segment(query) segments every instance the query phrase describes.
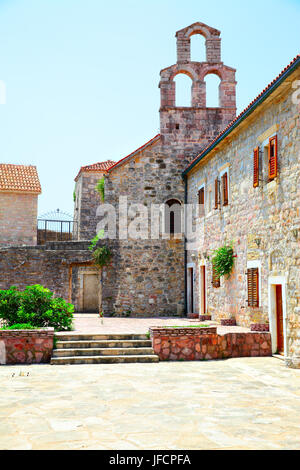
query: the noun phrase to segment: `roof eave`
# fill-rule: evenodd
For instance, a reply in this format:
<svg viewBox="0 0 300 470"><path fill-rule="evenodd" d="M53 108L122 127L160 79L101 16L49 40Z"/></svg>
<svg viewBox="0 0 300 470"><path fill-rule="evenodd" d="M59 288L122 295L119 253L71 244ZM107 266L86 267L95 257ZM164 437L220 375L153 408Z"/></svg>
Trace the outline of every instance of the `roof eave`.
<svg viewBox="0 0 300 470"><path fill-rule="evenodd" d="M266 100L268 96L274 92L281 84L300 64L300 56L282 75L278 80L265 91L237 120L215 142L202 154L181 174L184 179L190 171L208 154L238 126L242 122L261 104Z"/></svg>

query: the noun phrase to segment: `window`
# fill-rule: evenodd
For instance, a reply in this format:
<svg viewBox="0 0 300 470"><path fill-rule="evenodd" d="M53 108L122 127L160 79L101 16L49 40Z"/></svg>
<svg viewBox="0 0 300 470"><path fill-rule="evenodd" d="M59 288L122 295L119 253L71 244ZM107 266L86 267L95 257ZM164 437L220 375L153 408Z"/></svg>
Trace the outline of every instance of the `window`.
<svg viewBox="0 0 300 470"><path fill-rule="evenodd" d="M173 234L177 234L182 233L181 214L181 203L177 200L174 199L167 201L165 205L165 233Z"/></svg>
<svg viewBox="0 0 300 470"><path fill-rule="evenodd" d="M227 206L228 204L228 174L226 171L222 176L222 186L223 202L223 206Z"/></svg>
<svg viewBox="0 0 300 470"><path fill-rule="evenodd" d="M278 146L277 135L273 137L269 138L268 156L269 179L270 181L276 178L277 176L277 150Z"/></svg>
<svg viewBox="0 0 300 470"><path fill-rule="evenodd" d="M213 264L212 265L212 284L214 288L220 288L220 279L217 274L217 273Z"/></svg>
<svg viewBox="0 0 300 470"><path fill-rule="evenodd" d="M249 268L247 271L247 278L248 298L248 306L251 307L259 307L259 269L260 268L257 267L253 268Z"/></svg>
<svg viewBox="0 0 300 470"><path fill-rule="evenodd" d="M204 206L205 204L205 189L203 186L198 192L198 203L200 207L199 208L199 216L204 216L205 214Z"/></svg>
<svg viewBox="0 0 300 470"><path fill-rule="evenodd" d="M253 187L255 188L259 186L259 147L258 147L254 150L253 159Z"/></svg>

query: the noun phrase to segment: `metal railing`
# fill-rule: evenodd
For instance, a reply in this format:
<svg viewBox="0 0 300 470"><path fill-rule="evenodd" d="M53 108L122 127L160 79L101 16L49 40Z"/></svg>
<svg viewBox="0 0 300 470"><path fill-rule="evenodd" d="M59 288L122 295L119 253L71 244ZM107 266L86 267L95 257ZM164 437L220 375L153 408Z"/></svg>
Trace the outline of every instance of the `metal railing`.
<svg viewBox="0 0 300 470"><path fill-rule="evenodd" d="M74 227L77 222L73 221L44 219L38 219L37 238L38 245L42 245L49 241L68 241L72 240L73 231Z"/></svg>

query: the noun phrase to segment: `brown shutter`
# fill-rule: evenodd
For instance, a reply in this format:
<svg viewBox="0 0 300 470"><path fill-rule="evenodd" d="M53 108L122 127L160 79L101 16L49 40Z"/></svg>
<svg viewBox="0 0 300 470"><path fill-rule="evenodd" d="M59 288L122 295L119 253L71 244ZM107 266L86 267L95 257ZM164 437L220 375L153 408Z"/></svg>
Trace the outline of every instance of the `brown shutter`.
<svg viewBox="0 0 300 470"><path fill-rule="evenodd" d="M271 180L277 177L277 146L278 148L277 134L275 137L271 137L269 140L268 157L269 155L269 179Z"/></svg>
<svg viewBox="0 0 300 470"><path fill-rule="evenodd" d="M227 206L228 204L228 175L227 173L228 172L224 173L222 177L223 193L223 206Z"/></svg>
<svg viewBox="0 0 300 470"><path fill-rule="evenodd" d="M219 182L218 177L215 181L215 209L218 209L219 203Z"/></svg>
<svg viewBox="0 0 300 470"><path fill-rule="evenodd" d="M219 288L220 286L220 278L218 276L213 264L212 265L212 284L214 288Z"/></svg>
<svg viewBox="0 0 300 470"><path fill-rule="evenodd" d="M248 294L248 305L251 307L259 307L259 272L258 268L252 268L247 270L247 274Z"/></svg>
<svg viewBox="0 0 300 470"><path fill-rule="evenodd" d="M259 186L259 147L258 147L254 150L253 161L253 187L255 188Z"/></svg>

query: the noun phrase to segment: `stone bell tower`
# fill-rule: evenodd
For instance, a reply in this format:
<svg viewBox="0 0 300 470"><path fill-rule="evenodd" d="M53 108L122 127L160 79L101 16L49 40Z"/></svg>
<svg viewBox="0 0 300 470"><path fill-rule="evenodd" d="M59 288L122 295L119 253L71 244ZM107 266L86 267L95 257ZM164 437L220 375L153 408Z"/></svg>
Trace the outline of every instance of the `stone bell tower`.
<svg viewBox="0 0 300 470"><path fill-rule="evenodd" d="M160 71L161 79L159 86L161 93L160 124L160 129L163 145L169 145L177 147L192 147L195 151L199 151L213 140L236 116L236 92L235 69L224 65L221 59L221 44L220 31L198 22L177 32L177 64ZM179 74L186 74L192 79L192 86L191 107L176 107L175 98L175 86L174 77ZM206 108L206 88L205 77L209 74L215 74L220 78L219 93L219 108ZM191 37L196 34L202 34L206 40L206 62L191 62Z"/></svg>

